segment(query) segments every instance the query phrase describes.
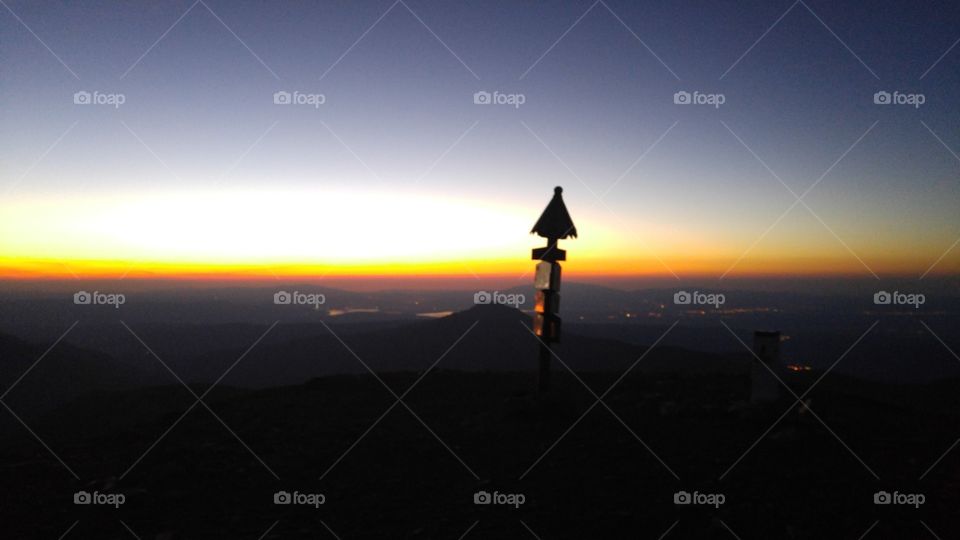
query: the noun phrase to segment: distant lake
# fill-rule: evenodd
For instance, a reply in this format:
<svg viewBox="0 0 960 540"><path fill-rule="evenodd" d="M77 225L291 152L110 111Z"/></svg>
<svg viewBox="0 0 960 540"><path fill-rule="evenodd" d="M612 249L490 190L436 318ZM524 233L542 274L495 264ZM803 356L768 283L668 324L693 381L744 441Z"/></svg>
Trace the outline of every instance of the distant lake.
<svg viewBox="0 0 960 540"><path fill-rule="evenodd" d="M440 318L448 316L454 313L454 311L439 311L435 312L431 312L419 313L417 315L418 317L435 318Z"/></svg>
<svg viewBox="0 0 960 540"><path fill-rule="evenodd" d="M344 308L342 309L332 308L327 311L330 316L338 316L351 313L377 313L380 311L379 308Z"/></svg>

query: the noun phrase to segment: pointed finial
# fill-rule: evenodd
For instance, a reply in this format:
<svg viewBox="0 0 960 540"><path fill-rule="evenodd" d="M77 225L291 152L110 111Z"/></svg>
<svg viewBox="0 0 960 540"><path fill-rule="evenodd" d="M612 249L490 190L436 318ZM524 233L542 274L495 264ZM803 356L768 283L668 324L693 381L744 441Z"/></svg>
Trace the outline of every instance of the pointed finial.
<svg viewBox="0 0 960 540"><path fill-rule="evenodd" d="M562 187L556 185L553 197L539 218L530 233L535 233L542 237L550 239L562 239L570 237L577 238L577 232L575 227L564 203L562 197Z"/></svg>

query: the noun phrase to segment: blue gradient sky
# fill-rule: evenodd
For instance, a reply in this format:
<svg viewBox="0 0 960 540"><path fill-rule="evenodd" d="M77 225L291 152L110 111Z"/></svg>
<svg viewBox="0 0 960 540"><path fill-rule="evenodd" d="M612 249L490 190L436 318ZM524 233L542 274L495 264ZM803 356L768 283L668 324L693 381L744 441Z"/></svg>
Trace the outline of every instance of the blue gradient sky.
<svg viewBox="0 0 960 540"><path fill-rule="evenodd" d="M468 202L491 210L490 219L536 214L559 183L580 231L586 271L723 273L795 200L750 150L800 195L876 124L804 199L813 213L799 204L748 252L742 270L789 272L790 259L805 260L823 272L921 274L960 236L960 158L950 153L960 151L960 45L931 67L960 37L960 10L949 2L930 2L921 7L899 2L711 2L456 2L224 2L5 2L10 9L0 9L0 175L4 209L29 208L34 220L57 221L36 208L109 195L124 200L153 197L154 193L222 192L225 206L237 192L308 193L323 214L327 191L370 192ZM0 220L4 236L21 235L21 241L0 241L0 254L13 260L51 254L73 259L129 256L121 240L101 239L117 253L78 246L66 251L26 218ZM320 108L273 105L272 96L277 90L323 93L327 100ZM124 93L127 101L120 108L73 105L77 90ZM680 90L725 94L721 108L674 105L673 94ZM522 107L474 105L477 90L525 94ZM877 90L925 94L922 107L874 105ZM528 240L522 231L489 249L502 258ZM321 249L276 256L323 263L328 254ZM960 249L947 253L937 269L954 272L960 265ZM262 226L272 234L290 233L269 223L277 212L265 212ZM483 228L466 227L463 243L478 242ZM437 240L435 259L444 260L445 235ZM226 212L220 225L228 236L233 216ZM239 249L231 261L256 256ZM403 223L382 223L388 229L403 231Z"/></svg>

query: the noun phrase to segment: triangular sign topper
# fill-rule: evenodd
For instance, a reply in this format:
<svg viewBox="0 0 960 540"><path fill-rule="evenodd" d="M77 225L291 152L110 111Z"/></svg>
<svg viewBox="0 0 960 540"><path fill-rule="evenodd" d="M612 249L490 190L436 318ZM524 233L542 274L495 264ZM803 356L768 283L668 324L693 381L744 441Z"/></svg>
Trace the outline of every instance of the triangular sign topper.
<svg viewBox="0 0 960 540"><path fill-rule="evenodd" d="M542 237L550 239L564 239L570 237L577 238L577 233L576 229L562 198L562 187L557 186L554 190L554 195L536 223L530 233L535 233Z"/></svg>

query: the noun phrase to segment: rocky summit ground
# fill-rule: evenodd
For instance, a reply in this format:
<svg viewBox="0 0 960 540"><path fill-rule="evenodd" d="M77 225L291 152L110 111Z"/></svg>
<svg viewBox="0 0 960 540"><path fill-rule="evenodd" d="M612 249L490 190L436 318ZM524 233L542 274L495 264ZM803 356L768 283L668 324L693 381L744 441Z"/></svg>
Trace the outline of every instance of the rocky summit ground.
<svg viewBox="0 0 960 540"><path fill-rule="evenodd" d="M435 369L404 395L420 373L386 373L381 379L402 401L371 375L323 377L299 386L252 391L214 390L200 405L184 387L163 387L78 401L37 426L37 433L77 476L78 480L25 430L5 441L2 459L4 537L14 538L78 538L462 538L786 538L858 538L869 530L869 538L946 538L955 536L959 456L949 455L919 479L955 439L957 422L949 384L920 393L829 376L809 394L810 408L795 407L771 428L795 400L754 409L746 405L749 380L745 373L690 375L635 373L626 377L597 403L618 373L587 373L578 378L557 371L551 395L537 398L529 373L467 373ZM925 494L921 507L873 504L875 491ZM73 504L78 490L126 496L121 507ZM675 505L678 492L723 495L721 505ZM274 504L276 491L302 495L323 494L323 505ZM817 376L809 373L789 380L799 395ZM478 490L515 504L474 504Z"/></svg>

